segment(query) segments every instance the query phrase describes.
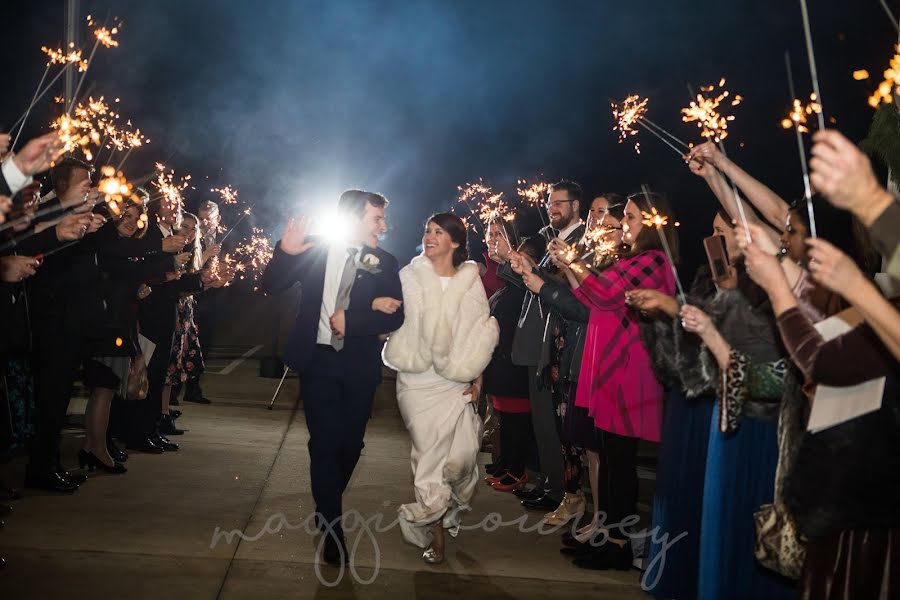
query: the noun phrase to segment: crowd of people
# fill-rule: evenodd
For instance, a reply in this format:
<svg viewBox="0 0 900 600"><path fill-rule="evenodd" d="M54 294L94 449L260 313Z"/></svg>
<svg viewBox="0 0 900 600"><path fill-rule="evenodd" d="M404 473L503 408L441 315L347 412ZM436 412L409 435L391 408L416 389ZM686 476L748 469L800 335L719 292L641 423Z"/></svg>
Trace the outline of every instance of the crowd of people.
<svg viewBox="0 0 900 600"><path fill-rule="evenodd" d="M482 281L499 327L499 342L482 378L489 409L488 426L498 428L484 482L497 491L514 493L526 509L544 511L547 525L565 525L560 551L579 568L629 570L639 555L644 557L646 590L659 598L894 598L900 585L900 479L900 397L897 386L900 333L896 281L900 276L900 200L878 183L867 156L837 131L827 130L815 134L811 163L812 201L787 202L708 143L691 149L688 169L706 182L721 207L709 215L711 236L703 241L709 259L683 294L678 288L679 241L674 223L651 219L654 214L671 215L669 198L647 190L626 197L604 192L589 201L578 184L565 180L551 186L546 204L550 224L533 236L520 238L515 227L501 219L489 223ZM652 560L668 549L657 539L638 549L639 527L637 460L639 441L660 442L650 528L671 540L684 533L661 560Z"/></svg>
<svg viewBox="0 0 900 600"><path fill-rule="evenodd" d="M28 456L24 487L59 493L73 493L88 481L87 471L124 475L129 451L151 454L178 451L179 445L168 438L185 433L176 424L179 392L184 388L184 400L208 404L198 384L204 365L194 308L204 292L226 285L234 275L233 267L218 262L219 207L212 201L203 202L195 215L184 210L182 199L138 188L123 204L107 202L107 195L99 191L93 165L67 154L56 131L27 142L18 152L10 151L10 136L1 134L2 176L0 180L0 319L0 381L0 448L6 457L23 448ZM61 433L66 423L67 408L79 381L87 396L82 447L72 457L61 451ZM20 497L8 481L3 493L7 500Z"/></svg>

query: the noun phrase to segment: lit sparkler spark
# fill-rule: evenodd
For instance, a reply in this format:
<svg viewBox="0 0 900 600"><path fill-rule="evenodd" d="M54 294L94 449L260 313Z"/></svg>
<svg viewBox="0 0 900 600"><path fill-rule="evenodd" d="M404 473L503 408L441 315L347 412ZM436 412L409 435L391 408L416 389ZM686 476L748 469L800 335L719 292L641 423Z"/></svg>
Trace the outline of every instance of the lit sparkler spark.
<svg viewBox="0 0 900 600"><path fill-rule="evenodd" d="M868 102L871 107L876 108L882 103L889 103L893 101L894 91L897 86L900 85L900 44L895 47L896 54L890 59L889 68L883 72L884 81L881 82L873 94L869 97Z"/></svg>
<svg viewBox="0 0 900 600"><path fill-rule="evenodd" d="M105 47L118 47L119 43L113 36L117 35L122 24L120 21L119 23L110 28L103 26L98 26L95 28L93 33L99 43ZM87 20L88 26L94 28L96 24L93 20L91 15L87 15Z"/></svg>
<svg viewBox="0 0 900 600"><path fill-rule="evenodd" d="M133 193L133 187L126 179L121 171L116 171L114 167L108 165L101 168L102 178L98 184L98 191L104 195L105 201L112 215L117 217L127 210L126 202L132 202L138 206L142 206L142 200ZM142 214L137 227L142 229L146 224L146 215Z"/></svg>
<svg viewBox="0 0 900 600"><path fill-rule="evenodd" d="M247 278L257 281L272 258L273 252L272 242L261 228L253 227L249 238L234 249L233 255L226 255L225 262L234 268L235 272L241 273L239 279L243 280Z"/></svg>
<svg viewBox="0 0 900 600"><path fill-rule="evenodd" d="M176 183L174 177L174 173L170 171L161 163L156 163L157 175L156 179L153 183L164 202L174 209L183 206L183 196L182 192L189 187L190 175L185 175Z"/></svg>
<svg viewBox="0 0 900 600"><path fill-rule="evenodd" d="M638 131L635 126L638 122L647 112L647 108L648 98L641 98L637 95L629 95L621 104L621 108L616 102L611 102L611 106L613 110L613 116L616 120L616 124L613 128L614 131L618 131L618 142L622 143L629 137L637 135ZM640 146L636 141L635 146L636 153L640 153Z"/></svg>
<svg viewBox="0 0 900 600"><path fill-rule="evenodd" d="M668 216L659 213L655 207L651 207L651 212L641 211L643 219L642 222L643 226L654 227L658 229L668 224Z"/></svg>
<svg viewBox="0 0 900 600"><path fill-rule="evenodd" d="M502 192L495 194L490 187L480 181L476 183L467 183L463 186L458 186L458 201L464 203L483 226L483 231L491 221L498 219L509 221L514 220L515 214L504 199Z"/></svg>
<svg viewBox="0 0 900 600"><path fill-rule="evenodd" d="M92 142L98 145L100 137L90 120L64 114L51 123L51 128L58 131L59 138L63 146L62 154L71 153L77 149L81 150L88 161L92 161L93 155L89 147Z"/></svg>
<svg viewBox="0 0 900 600"><path fill-rule="evenodd" d="M717 86L710 85L701 87L701 93L696 94L696 99L691 101L690 105L681 110L684 122L697 122L698 127L702 130L702 137L714 140L717 144L728 136L728 123L734 120L734 115L723 115L720 111L720 107L737 106L742 102L743 98L739 94L732 97L729 91L724 88L726 79L722 78ZM712 95L718 89L717 95Z"/></svg>
<svg viewBox="0 0 900 600"><path fill-rule="evenodd" d="M587 251L581 258L583 260L590 258L595 268L600 268L607 263L618 254L619 245L614 237L609 234L619 229L604 225L600 225L586 232L581 243Z"/></svg>
<svg viewBox="0 0 900 600"><path fill-rule="evenodd" d="M211 191L219 194L221 198L224 205L232 205L237 203L238 192L229 185L222 188L212 188Z"/></svg>
<svg viewBox="0 0 900 600"><path fill-rule="evenodd" d="M860 69L853 72L852 76L855 81L860 81L867 80L870 76L868 71L865 69Z"/></svg>
<svg viewBox="0 0 900 600"><path fill-rule="evenodd" d="M548 183L541 181L532 184L528 184L527 180L521 179L517 181L517 194L528 204L543 209L547 194L550 187Z"/></svg>
<svg viewBox="0 0 900 600"><path fill-rule="evenodd" d="M794 99L789 116L781 121L781 126L785 129L796 127L800 133L808 133L809 129L807 125L809 116L821 113L822 109L821 105L816 100L816 96L814 93L810 95L810 102L804 105L800 99Z"/></svg>
<svg viewBox="0 0 900 600"><path fill-rule="evenodd" d="M48 65L59 64L66 65L70 64L77 65L79 73L87 70L88 65L87 61L82 58L82 50L74 50L74 44L70 44L68 53L61 49L55 49L42 46L41 50L48 55Z"/></svg>

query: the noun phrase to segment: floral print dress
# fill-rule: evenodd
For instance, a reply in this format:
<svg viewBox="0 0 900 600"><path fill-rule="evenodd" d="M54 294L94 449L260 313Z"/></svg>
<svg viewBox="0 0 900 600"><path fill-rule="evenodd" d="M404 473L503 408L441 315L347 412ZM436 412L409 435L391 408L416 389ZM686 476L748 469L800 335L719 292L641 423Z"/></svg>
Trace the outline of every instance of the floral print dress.
<svg viewBox="0 0 900 600"><path fill-rule="evenodd" d="M200 345L198 329L194 319L195 300L190 296L179 299L177 306L177 318L166 381L166 385L180 385L191 379L199 378L205 368Z"/></svg>

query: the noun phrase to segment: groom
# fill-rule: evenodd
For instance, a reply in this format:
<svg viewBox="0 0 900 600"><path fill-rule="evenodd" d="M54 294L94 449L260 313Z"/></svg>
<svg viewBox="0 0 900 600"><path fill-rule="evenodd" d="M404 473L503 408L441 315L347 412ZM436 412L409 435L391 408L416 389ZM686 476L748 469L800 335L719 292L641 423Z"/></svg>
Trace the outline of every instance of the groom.
<svg viewBox="0 0 900 600"><path fill-rule="evenodd" d="M283 291L299 281L302 288L299 310L284 352L284 362L300 375L304 411L310 436L309 447L312 491L321 527L326 533L323 554L326 563L338 565L348 560L341 524L342 496L360 456L365 431L382 368L380 336L399 329L404 319L402 305L393 314L372 310L373 299L381 297L402 298L397 259L378 247L379 236L387 230L385 212L388 200L380 194L349 189L341 195L338 205L339 216L347 231L335 242L307 239L308 218L291 219L263 276L263 289L268 293Z"/></svg>

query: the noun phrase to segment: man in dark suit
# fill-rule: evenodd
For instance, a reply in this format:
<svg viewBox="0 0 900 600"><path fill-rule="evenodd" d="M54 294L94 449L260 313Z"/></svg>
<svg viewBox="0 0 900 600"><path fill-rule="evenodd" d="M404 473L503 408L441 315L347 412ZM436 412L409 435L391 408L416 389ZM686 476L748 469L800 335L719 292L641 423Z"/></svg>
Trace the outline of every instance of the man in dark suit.
<svg viewBox="0 0 900 600"><path fill-rule="evenodd" d="M541 378L549 360L549 346L556 321L560 316L542 304L537 296L529 293L523 306L512 348L512 360L514 364L530 367L532 375L529 379L529 394L532 410L532 420L541 471L545 478L544 485L536 488L533 494L522 497L523 507L537 510L554 511L563 500L565 483L564 463L550 386ZM585 234L585 226L580 216L580 206L583 194L581 186L573 181L563 180L550 186L546 207L550 223L540 231L547 240L558 238L574 246ZM521 277L514 273L508 262L500 266L498 272L501 277L516 286L525 287ZM555 269L549 260L549 255L545 255L538 268L544 276L556 276Z"/></svg>
<svg viewBox="0 0 900 600"><path fill-rule="evenodd" d="M349 190L341 194L337 211L347 227L346 235L328 244L307 240L308 219L291 220L263 276L263 289L268 293L283 291L299 281L302 288L299 310L284 352L284 362L300 375L305 416L310 435L309 446L312 490L320 525L326 534L323 559L330 564L340 564L348 559L341 525L342 497L361 453L366 424L370 416L375 390L381 379L381 336L399 329L404 319L402 307L392 314L375 311L372 307L373 300L380 297L402 298L397 259L378 247L379 236L387 230L384 214L388 201L379 194L357 190Z"/></svg>

